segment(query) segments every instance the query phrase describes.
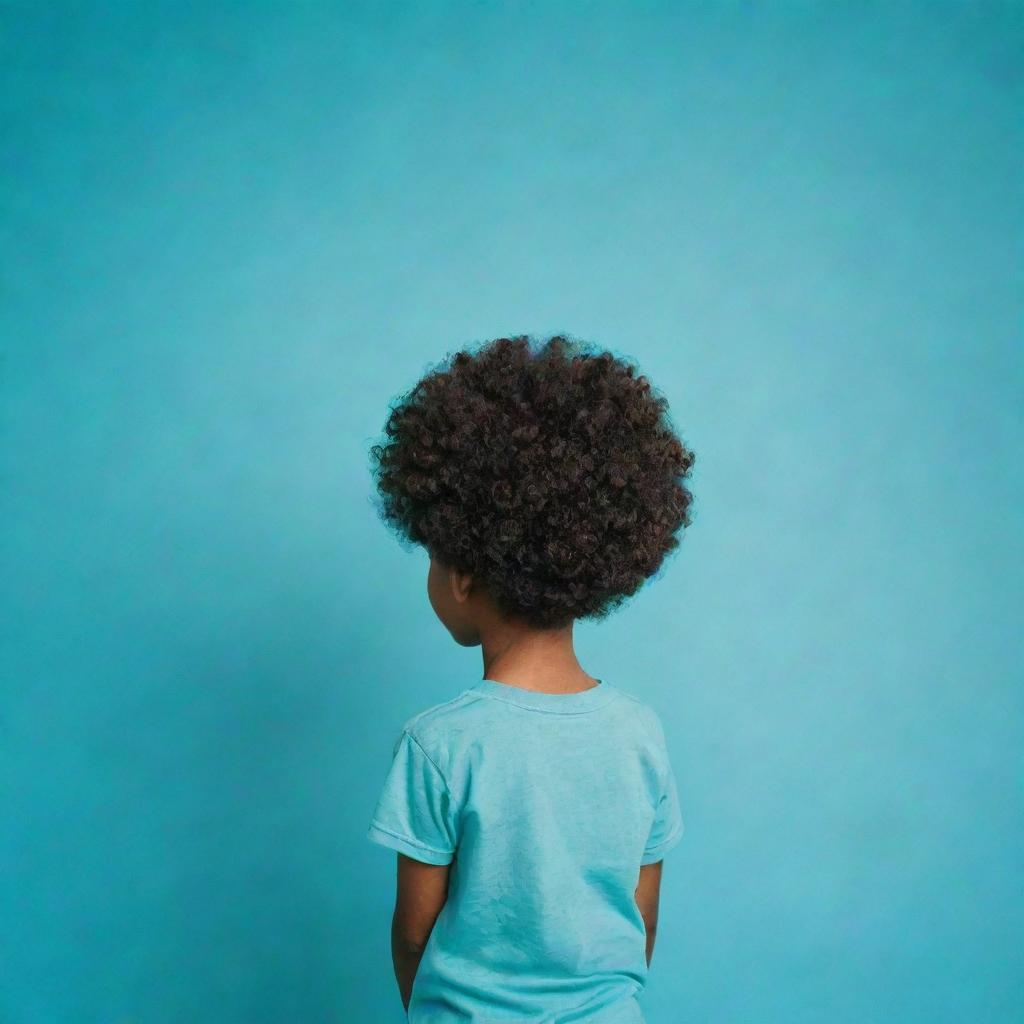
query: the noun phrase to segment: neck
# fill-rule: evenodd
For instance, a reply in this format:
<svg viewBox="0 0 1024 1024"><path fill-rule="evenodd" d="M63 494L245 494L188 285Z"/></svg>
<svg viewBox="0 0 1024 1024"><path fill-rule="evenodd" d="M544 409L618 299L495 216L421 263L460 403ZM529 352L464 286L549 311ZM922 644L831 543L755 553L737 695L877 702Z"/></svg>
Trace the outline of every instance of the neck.
<svg viewBox="0 0 1024 1024"><path fill-rule="evenodd" d="M578 692L598 684L581 667L574 650L572 624L555 630L540 630L504 621L481 632L484 678L539 692L564 693Z"/></svg>

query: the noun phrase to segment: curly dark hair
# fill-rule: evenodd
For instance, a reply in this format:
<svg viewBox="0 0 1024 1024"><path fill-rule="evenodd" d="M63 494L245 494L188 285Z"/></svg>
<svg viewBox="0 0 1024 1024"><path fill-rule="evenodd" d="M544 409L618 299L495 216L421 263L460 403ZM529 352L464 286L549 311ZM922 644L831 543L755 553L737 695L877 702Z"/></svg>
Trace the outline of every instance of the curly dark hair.
<svg viewBox="0 0 1024 1024"><path fill-rule="evenodd" d="M692 494L683 483L696 458L672 430L666 401L630 362L562 334L536 345L528 335L499 338L449 356L392 404L383 436L370 450L381 519L404 541L424 546L431 555L483 582L499 609L508 616L541 629L559 628L578 618L601 619L639 589L679 543L676 533L689 524Z"/></svg>

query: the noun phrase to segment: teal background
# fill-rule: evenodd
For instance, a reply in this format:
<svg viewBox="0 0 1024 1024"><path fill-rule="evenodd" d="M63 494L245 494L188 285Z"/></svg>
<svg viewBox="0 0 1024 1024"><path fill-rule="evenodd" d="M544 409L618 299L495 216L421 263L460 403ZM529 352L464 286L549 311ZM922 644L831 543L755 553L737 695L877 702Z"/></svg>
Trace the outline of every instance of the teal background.
<svg viewBox="0 0 1024 1024"><path fill-rule="evenodd" d="M3 4L0 10L2 436L0 486L0 1020L5 1024L270 1024L401 1021L388 948L394 860L364 836L400 723L481 677L479 652L455 647L426 604L426 557L398 546L374 517L366 455L393 398L448 351L504 333L566 331L635 359L669 398L677 427L696 452L694 524L665 570L612 619L576 629L584 668L649 700L664 719L689 832L666 864L660 933L644 1004L650 1024L1010 1024L1024 1019L1024 723L1022 664L1022 6L990 3L799 3Z"/></svg>

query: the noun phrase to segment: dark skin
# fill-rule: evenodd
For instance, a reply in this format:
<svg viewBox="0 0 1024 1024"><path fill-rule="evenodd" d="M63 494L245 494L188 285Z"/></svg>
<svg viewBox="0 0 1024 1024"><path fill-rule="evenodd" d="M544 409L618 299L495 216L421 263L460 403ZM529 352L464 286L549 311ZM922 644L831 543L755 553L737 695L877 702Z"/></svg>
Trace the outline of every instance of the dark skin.
<svg viewBox="0 0 1024 1024"><path fill-rule="evenodd" d="M541 631L511 620L504 616L470 575L457 572L432 557L428 577L428 597L435 612L460 646L482 646L485 678L540 692L575 693L599 684L581 668L573 649L572 624L559 630ZM403 1006L408 1010L414 979L433 927L447 899L451 865L428 864L397 853L397 892L391 932L392 957ZM655 942L663 862L658 862L640 866L635 896L646 930L646 959L649 967Z"/></svg>
<svg viewBox="0 0 1024 1024"><path fill-rule="evenodd" d="M391 942L393 963L403 1005L408 1010L413 982L428 939L447 897L450 866L423 863L398 852L397 857L397 891L395 908L392 921Z"/></svg>

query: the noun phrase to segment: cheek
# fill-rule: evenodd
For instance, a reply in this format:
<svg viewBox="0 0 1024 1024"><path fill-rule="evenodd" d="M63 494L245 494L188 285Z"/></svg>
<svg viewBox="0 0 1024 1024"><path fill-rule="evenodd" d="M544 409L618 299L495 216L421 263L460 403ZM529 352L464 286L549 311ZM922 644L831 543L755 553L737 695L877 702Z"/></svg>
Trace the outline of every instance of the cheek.
<svg viewBox="0 0 1024 1024"><path fill-rule="evenodd" d="M438 613L441 606L441 596L439 586L438 573L432 568L428 574L427 583L427 588L428 598L433 609Z"/></svg>

